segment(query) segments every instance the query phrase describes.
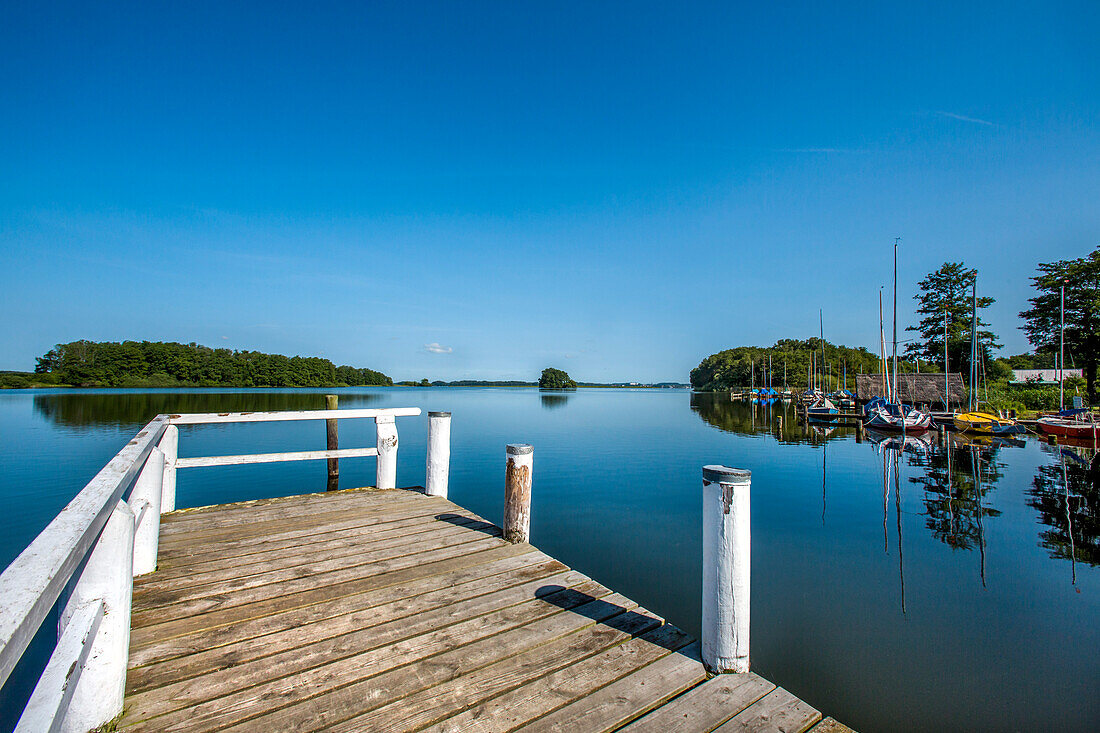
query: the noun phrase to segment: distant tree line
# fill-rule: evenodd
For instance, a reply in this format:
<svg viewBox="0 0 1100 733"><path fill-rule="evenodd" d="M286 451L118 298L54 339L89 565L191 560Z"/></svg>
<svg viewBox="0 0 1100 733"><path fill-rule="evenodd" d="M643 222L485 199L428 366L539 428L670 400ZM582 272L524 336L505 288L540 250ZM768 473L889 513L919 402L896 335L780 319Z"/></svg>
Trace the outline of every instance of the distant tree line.
<svg viewBox="0 0 1100 733"><path fill-rule="evenodd" d="M806 388L808 369L813 358L816 372L820 375L822 368L821 361L822 341L818 337L804 340L782 339L770 347L741 346L721 351L706 358L691 372L690 379L693 388L702 391L726 390L732 388L762 387L766 384L770 367L770 383L774 389L786 386ZM829 388L835 388L841 382L846 367L849 389L854 389L856 375L860 373L878 373L881 358L863 347L855 348L832 344L826 341L824 363L827 370Z"/></svg>
<svg viewBox="0 0 1100 733"><path fill-rule="evenodd" d="M392 380L383 373L369 369L335 365L326 359L211 348L194 343L133 341L117 342L97 342L82 340L56 346L37 360L36 373L50 376L61 384L92 387L170 387L174 386L273 387L392 386Z"/></svg>

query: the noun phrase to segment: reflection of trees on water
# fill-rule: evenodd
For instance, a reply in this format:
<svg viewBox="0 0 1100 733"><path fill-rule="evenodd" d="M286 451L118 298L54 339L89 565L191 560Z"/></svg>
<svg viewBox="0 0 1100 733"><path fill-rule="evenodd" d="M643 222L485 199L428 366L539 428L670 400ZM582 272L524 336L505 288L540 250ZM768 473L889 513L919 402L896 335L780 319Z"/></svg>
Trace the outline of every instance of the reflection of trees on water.
<svg viewBox="0 0 1100 733"><path fill-rule="evenodd" d="M286 392L161 392L92 394L73 391L64 393L36 395L33 402L35 410L51 422L70 427L94 427L111 426L137 429L157 414L301 410L325 409L324 393ZM364 407L381 399L383 395L364 393L339 393L340 408Z"/></svg>
<svg viewBox="0 0 1100 733"><path fill-rule="evenodd" d="M548 409L556 409L565 407L569 399L569 394L563 393L552 393L542 392L540 395L540 401L543 408Z"/></svg>
<svg viewBox="0 0 1100 733"><path fill-rule="evenodd" d="M1100 483L1097 469L1100 465L1089 451L1045 445L1043 449L1050 457L1050 463L1039 467L1031 488L1029 505L1038 510L1041 522L1050 529L1040 532L1040 545L1050 551L1050 557L1086 563L1092 566L1100 565Z"/></svg>
<svg viewBox="0 0 1100 733"><path fill-rule="evenodd" d="M855 435L855 428L846 426L814 426L799 423L793 402L778 400L762 403L739 399L731 399L728 393L691 393L690 407L705 422L724 431L740 435L751 436L772 435L779 443L798 444L820 444L828 440L843 439Z"/></svg>
<svg viewBox="0 0 1100 733"><path fill-rule="evenodd" d="M953 433L943 448L912 459L912 465L921 465L924 471L908 480L923 487L926 522L926 526L937 539L954 549L969 550L984 550L984 532L983 519L999 517L1001 512L987 505L986 497L993 491L1001 478L1003 465L996 460L997 445L984 446L963 440Z"/></svg>

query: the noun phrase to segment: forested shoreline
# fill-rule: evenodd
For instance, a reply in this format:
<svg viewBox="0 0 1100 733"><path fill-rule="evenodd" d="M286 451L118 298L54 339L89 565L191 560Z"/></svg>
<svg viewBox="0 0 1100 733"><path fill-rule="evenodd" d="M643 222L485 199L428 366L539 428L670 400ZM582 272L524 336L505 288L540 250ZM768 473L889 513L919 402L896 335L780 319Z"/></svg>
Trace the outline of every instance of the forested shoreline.
<svg viewBox="0 0 1100 733"><path fill-rule="evenodd" d="M293 356L208 347L193 343L135 341L113 342L95 342L86 340L57 345L38 359L34 375L4 374L3 386L15 387L36 385L90 387L302 387L393 386L392 378L378 371L344 365L338 366L326 358Z"/></svg>

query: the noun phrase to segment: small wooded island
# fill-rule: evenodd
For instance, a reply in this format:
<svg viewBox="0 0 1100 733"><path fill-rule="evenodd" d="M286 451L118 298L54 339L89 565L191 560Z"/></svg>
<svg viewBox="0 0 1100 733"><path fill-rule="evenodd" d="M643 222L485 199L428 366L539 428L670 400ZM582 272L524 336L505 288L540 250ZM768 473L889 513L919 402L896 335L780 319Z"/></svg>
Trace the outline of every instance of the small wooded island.
<svg viewBox="0 0 1100 733"><path fill-rule="evenodd" d="M578 385L565 371L549 367L543 370L538 383L539 389L576 389Z"/></svg>

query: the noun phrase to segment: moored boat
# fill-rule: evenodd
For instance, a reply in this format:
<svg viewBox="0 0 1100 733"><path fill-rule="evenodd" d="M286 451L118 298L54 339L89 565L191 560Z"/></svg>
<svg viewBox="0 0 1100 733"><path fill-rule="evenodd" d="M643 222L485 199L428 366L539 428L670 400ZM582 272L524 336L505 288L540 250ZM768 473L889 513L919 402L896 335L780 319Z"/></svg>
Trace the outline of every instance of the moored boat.
<svg viewBox="0 0 1100 733"><path fill-rule="evenodd" d="M1100 422L1091 413L1087 413L1083 410L1068 410L1054 415L1044 416L1037 421L1038 428L1044 433L1057 436L1087 439L1095 437L1100 431Z"/></svg>
<svg viewBox="0 0 1100 733"><path fill-rule="evenodd" d="M908 406L883 402L872 407L866 414L865 427L881 430L904 432L920 432L928 430L932 424L932 420L929 414Z"/></svg>
<svg viewBox="0 0 1100 733"><path fill-rule="evenodd" d="M822 397L807 408L806 415L808 420L825 421L831 421L839 418L839 410L828 398Z"/></svg>
<svg viewBox="0 0 1100 733"><path fill-rule="evenodd" d="M1016 421L1009 418L1002 418L992 414L978 411L955 414L954 423L955 429L964 432L991 435L1007 435L1023 433L1025 428Z"/></svg>

